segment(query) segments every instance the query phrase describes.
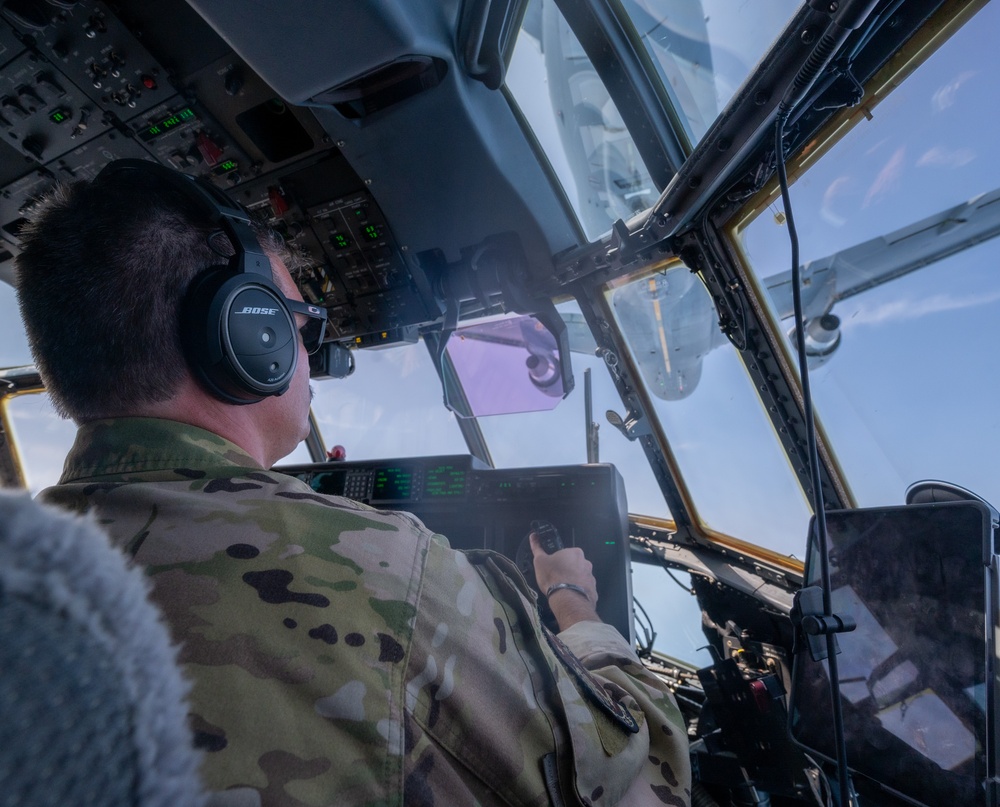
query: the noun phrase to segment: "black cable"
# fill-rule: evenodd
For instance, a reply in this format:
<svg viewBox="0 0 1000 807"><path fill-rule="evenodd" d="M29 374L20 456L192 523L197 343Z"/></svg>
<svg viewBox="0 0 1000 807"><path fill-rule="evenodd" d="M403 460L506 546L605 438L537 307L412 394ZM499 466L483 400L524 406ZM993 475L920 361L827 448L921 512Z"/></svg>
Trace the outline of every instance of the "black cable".
<svg viewBox="0 0 1000 807"><path fill-rule="evenodd" d="M630 536L630 540L639 545L660 562L662 568L675 583L690 595L695 595L695 591L692 586L686 585L673 574L671 564L666 558L664 551L660 548L656 546L643 536Z"/></svg>
<svg viewBox="0 0 1000 807"><path fill-rule="evenodd" d="M641 657L646 657L652 654L654 641L657 635L652 623L651 619L639 600L635 596L632 601L642 615L642 620L637 613L635 616L635 620L641 628L645 638L645 643L640 646L637 654Z"/></svg>
<svg viewBox="0 0 1000 807"><path fill-rule="evenodd" d="M791 245L791 276L796 343L803 400L803 411L807 436L807 449L813 493L813 505L820 562L824 614L832 614L830 567L828 553L828 537L822 486L822 481L809 379L805 339L805 329L800 284L799 247L791 204L785 167L783 142L784 128L789 112L788 108L780 108L775 127L775 160ZM852 800L852 790L847 764L846 736L840 693L835 633L828 633L826 637L838 774L839 800L841 807L850 807Z"/></svg>
<svg viewBox="0 0 1000 807"><path fill-rule="evenodd" d="M674 575L670 567L664 565L664 570L673 581L681 588L690 595L694 595L695 592L691 585L686 585Z"/></svg>

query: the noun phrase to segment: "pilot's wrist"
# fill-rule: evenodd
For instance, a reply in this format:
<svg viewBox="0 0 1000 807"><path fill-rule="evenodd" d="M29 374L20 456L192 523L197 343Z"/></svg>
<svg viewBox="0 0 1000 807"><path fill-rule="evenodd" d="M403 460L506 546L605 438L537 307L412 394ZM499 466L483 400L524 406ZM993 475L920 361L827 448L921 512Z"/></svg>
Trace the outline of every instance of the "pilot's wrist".
<svg viewBox="0 0 1000 807"><path fill-rule="evenodd" d="M547 597L549 607L559 626L559 630L565 630L574 624L584 621L600 622L601 618L597 614L594 604L591 598L582 587L571 584L563 585L556 584L547 589L549 593ZM582 593L576 589L581 589Z"/></svg>

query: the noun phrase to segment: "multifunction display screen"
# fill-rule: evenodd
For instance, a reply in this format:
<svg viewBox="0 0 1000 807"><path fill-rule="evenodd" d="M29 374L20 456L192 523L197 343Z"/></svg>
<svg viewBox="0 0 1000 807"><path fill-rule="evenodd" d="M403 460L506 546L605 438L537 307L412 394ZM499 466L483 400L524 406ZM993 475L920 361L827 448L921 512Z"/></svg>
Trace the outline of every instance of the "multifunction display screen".
<svg viewBox="0 0 1000 807"><path fill-rule="evenodd" d="M414 496L414 475L412 471L398 467L379 468L375 471L372 495L372 500L391 501L408 501Z"/></svg>
<svg viewBox="0 0 1000 807"><path fill-rule="evenodd" d="M466 471L453 465L442 465L427 469L425 476L424 493L427 498L436 498L459 497L464 496L466 492Z"/></svg>

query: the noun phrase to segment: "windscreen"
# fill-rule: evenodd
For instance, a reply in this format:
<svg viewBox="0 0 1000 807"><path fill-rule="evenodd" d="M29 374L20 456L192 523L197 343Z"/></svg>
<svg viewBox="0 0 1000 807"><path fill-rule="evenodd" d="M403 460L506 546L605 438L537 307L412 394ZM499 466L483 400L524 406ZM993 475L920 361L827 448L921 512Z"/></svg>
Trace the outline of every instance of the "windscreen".
<svg viewBox="0 0 1000 807"><path fill-rule="evenodd" d="M986 575L983 559L990 524L985 510L973 502L828 512L829 548L833 613L853 616L858 629L839 635L838 669L850 768L921 805L985 805L987 712ZM836 759L827 661L815 662L806 651L795 658L791 710L792 732L796 740L822 757ZM820 578L817 542L811 536L805 585L818 585Z"/></svg>

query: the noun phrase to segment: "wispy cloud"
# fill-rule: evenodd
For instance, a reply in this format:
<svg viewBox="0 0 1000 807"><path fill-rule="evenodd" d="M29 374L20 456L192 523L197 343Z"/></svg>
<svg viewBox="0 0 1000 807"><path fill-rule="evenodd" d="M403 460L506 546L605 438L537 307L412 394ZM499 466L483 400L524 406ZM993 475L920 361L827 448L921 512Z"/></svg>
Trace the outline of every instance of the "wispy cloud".
<svg viewBox="0 0 1000 807"><path fill-rule="evenodd" d="M898 184L903 168L906 151L905 146L899 146L876 177L869 189L861 207L867 207L874 201L892 191Z"/></svg>
<svg viewBox="0 0 1000 807"><path fill-rule="evenodd" d="M936 145L920 156L915 164L919 167L934 167L959 168L973 161L977 156L974 150L967 148L962 148L950 150Z"/></svg>
<svg viewBox="0 0 1000 807"><path fill-rule="evenodd" d="M917 300L907 299L898 300L870 307L862 305L857 312L842 320L842 329L868 325L879 325L917 319L929 315L972 308L1000 301L1000 289L991 293L960 296L956 296L946 293L939 294Z"/></svg>
<svg viewBox="0 0 1000 807"><path fill-rule="evenodd" d="M931 107L934 112L941 112L952 106L955 102L957 94L962 85L978 73L975 71L965 71L961 73L950 82L944 85L932 94L931 101Z"/></svg>
<svg viewBox="0 0 1000 807"><path fill-rule="evenodd" d="M888 137L884 137L873 144L864 151L865 156L871 156L875 154L886 144L891 142L892 138Z"/></svg>
<svg viewBox="0 0 1000 807"><path fill-rule="evenodd" d="M844 196L848 192L851 180L844 175L835 179L829 184L824 193L820 213L822 219L833 226L840 227L846 223L846 219L834 211L834 207L838 197Z"/></svg>

